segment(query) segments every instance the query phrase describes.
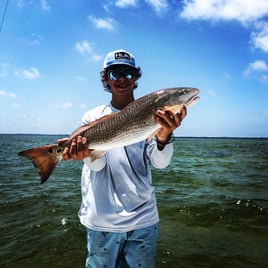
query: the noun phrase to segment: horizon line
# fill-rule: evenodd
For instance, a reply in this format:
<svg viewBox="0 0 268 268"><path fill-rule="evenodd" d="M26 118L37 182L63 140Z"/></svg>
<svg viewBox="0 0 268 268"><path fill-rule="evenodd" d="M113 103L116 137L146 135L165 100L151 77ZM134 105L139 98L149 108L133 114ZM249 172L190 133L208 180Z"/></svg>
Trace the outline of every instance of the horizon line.
<svg viewBox="0 0 268 268"><path fill-rule="evenodd" d="M184 136L174 136L174 138L216 138L229 139L233 138L238 139L268 139L268 136L203 136L205 135L196 136L186 135L188 136L182 135ZM0 132L0 135L42 135L59 136L70 136L69 134L63 133L14 133L10 133Z"/></svg>

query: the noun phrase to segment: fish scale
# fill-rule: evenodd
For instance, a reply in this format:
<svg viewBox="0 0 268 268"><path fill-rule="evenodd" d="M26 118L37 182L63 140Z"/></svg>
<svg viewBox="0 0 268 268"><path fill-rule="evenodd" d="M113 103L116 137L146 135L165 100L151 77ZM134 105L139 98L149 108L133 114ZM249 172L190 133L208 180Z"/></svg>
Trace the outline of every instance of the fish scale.
<svg viewBox="0 0 268 268"><path fill-rule="evenodd" d="M115 117L108 119L104 122L101 122L98 126L98 128L91 128L85 131L82 136L88 137L89 147L91 149L104 149L103 147L107 148L109 140L112 147L116 147L123 143L125 145L132 144L135 136L135 140L146 139L150 133L155 132L160 126L156 123L154 119L154 115L158 109L163 109L167 103L159 100L158 102L156 101L159 97L159 91L143 97L135 101L130 104L124 109ZM105 134L102 132L105 131Z"/></svg>
<svg viewBox="0 0 268 268"><path fill-rule="evenodd" d="M152 128L152 126L159 126L154 122L152 110L150 111L150 115L145 117L144 116L143 112L148 113L144 110L141 110L142 112L137 113L135 107L130 107L132 108L125 111L125 112L117 116L110 118L108 118L105 122L101 122L96 128L91 128L87 130L83 133L83 136L88 137L89 149L102 149L103 145L107 147L108 143L115 144L121 143L120 138L131 143L131 139L136 135L140 136L145 132L146 128Z"/></svg>

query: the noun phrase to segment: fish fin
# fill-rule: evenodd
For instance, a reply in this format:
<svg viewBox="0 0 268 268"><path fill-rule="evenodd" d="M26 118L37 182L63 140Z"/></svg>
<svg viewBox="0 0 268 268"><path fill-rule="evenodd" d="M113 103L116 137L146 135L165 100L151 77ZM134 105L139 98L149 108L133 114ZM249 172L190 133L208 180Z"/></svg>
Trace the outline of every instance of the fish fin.
<svg viewBox="0 0 268 268"><path fill-rule="evenodd" d="M118 112L114 112L114 113L103 116L100 118L94 121L89 123L90 124L83 125L79 127L71 134L69 138L70 140L80 135L84 136L83 135L83 133L87 130L95 125L100 123L101 122L105 121L110 118L114 117Z"/></svg>
<svg viewBox="0 0 268 268"><path fill-rule="evenodd" d="M183 104L179 104L177 105L171 106L169 107L165 106L163 110L164 111L171 111L176 114L177 113L179 113L183 107L185 105Z"/></svg>
<svg viewBox="0 0 268 268"><path fill-rule="evenodd" d="M97 150L92 150L90 154L91 161L93 162L97 159L102 157L106 152L107 151Z"/></svg>
<svg viewBox="0 0 268 268"><path fill-rule="evenodd" d="M51 175L57 164L61 159L62 157L61 150L59 153L58 150L58 145L56 144L51 144L49 145L43 146L26 150L24 151L19 152L18 155L23 156L31 160L33 164L38 171L41 179L41 183L44 183L49 177Z"/></svg>

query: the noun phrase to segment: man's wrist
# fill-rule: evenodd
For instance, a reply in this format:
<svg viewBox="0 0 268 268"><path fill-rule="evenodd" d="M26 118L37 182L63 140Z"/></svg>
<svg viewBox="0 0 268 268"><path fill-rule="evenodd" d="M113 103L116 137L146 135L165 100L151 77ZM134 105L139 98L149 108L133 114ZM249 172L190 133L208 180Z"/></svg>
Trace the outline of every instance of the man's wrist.
<svg viewBox="0 0 268 268"><path fill-rule="evenodd" d="M162 151L166 145L172 143L175 139L174 135L172 134L174 133L170 133L170 134L166 140L167 141L160 141L156 135L155 137L155 141L156 139L157 146L160 151Z"/></svg>

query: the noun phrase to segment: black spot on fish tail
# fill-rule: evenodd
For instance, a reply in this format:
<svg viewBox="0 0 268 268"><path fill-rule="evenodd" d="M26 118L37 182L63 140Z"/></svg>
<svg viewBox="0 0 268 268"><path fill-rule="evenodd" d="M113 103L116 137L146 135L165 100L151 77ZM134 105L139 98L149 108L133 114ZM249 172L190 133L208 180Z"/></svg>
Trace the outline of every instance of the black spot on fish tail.
<svg viewBox="0 0 268 268"><path fill-rule="evenodd" d="M52 173L56 167L61 158L62 157L57 154L58 149L57 151L58 145L56 144L50 144L52 145L48 145L35 148L19 152L18 155L23 156L31 160L34 166L38 171L41 179L41 183L44 183L49 177Z"/></svg>

